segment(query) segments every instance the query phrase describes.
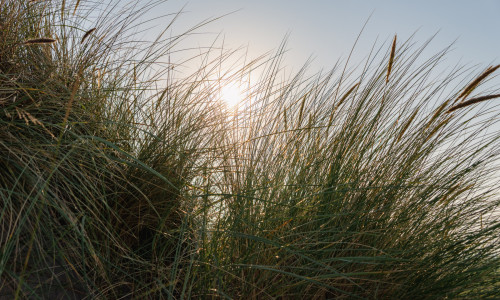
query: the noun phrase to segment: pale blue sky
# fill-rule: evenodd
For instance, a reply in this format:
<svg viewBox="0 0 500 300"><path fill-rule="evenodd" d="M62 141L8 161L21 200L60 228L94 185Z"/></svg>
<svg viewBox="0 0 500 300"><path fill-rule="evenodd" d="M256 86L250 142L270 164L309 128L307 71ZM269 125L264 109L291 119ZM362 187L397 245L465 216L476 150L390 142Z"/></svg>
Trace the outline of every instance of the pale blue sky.
<svg viewBox="0 0 500 300"><path fill-rule="evenodd" d="M330 68L339 59L347 56L357 36L366 20L371 16L355 52L354 59L360 59L369 52L370 48L378 37L379 42L390 41L394 34L398 34L398 39L402 41L417 31L414 41L421 43L438 31L438 35L429 49L430 53L438 51L456 40L453 52L448 57L451 66L460 61L462 64L486 66L491 63L500 63L500 1L488 0L443 0L435 1L371 0L327 1L245 0L170 0L153 13L167 13L177 11L184 7L184 13L174 25L175 30L181 31L205 19L219 16L232 11L238 11L215 22L198 31L207 33L199 37L198 43L202 46L221 32L224 36L226 47L232 48L249 45L250 55L254 56L276 48L285 35L289 33L288 45L289 51L285 61L289 65L300 66L310 56L314 57L313 69Z"/></svg>

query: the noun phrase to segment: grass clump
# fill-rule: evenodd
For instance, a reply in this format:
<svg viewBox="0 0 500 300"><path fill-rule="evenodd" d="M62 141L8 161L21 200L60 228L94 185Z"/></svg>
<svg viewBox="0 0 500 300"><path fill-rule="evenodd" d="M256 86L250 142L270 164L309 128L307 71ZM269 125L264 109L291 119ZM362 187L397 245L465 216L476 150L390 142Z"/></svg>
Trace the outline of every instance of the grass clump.
<svg viewBox="0 0 500 300"><path fill-rule="evenodd" d="M201 53L202 62L196 72L181 77L173 70L179 66L165 61L178 41L189 34L166 38L162 34L151 45L131 41L140 16L159 3L153 1L138 9L111 3L108 10L96 15L101 6L79 1L0 1L0 145L1 159L0 262L1 294L18 298L151 298L164 299L205 298L368 298L493 298L498 296L500 222L498 215L499 114L494 103L499 87L482 88L494 77L495 66L475 76L462 67L438 75L437 71L447 49L425 60L421 54L427 44L414 50L410 40L372 51L364 64L353 69L337 67L309 78L305 67L288 78L282 69L283 47L273 56L250 62L229 72L235 82L261 74L245 91L245 99L231 112L217 99L225 63L235 55L212 48Z"/></svg>

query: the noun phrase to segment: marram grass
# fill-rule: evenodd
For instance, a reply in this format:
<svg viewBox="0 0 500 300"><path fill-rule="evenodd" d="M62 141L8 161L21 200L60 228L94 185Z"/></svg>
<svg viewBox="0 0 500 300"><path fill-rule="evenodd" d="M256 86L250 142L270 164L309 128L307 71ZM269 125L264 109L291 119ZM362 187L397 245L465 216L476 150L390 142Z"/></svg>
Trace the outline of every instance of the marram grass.
<svg viewBox="0 0 500 300"><path fill-rule="evenodd" d="M305 67L295 74L282 73L283 46L273 55L226 72L236 81L260 74L245 90L245 99L231 112L216 98L225 65L235 54L210 48L201 52L199 68L190 75L174 71L182 65L166 60L180 40L192 32L166 39L162 34L153 44L135 42L133 30L141 16L160 2L150 2L139 8L110 1L106 9L87 1L0 1L0 296L8 298L147 299L472 299L500 297L499 238L500 234L498 174L499 143L496 66L476 74L462 67L441 72L446 49L427 59L420 55L427 44L415 49L409 40L385 45L370 53L364 64L353 70L347 67L309 77Z"/></svg>

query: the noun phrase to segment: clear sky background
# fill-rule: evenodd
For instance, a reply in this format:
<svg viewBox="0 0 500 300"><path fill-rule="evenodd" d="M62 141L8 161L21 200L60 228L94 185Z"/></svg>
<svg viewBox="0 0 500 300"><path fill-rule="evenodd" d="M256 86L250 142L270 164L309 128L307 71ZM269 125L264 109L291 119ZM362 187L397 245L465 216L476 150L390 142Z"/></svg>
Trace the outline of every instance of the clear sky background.
<svg viewBox="0 0 500 300"><path fill-rule="evenodd" d="M451 66L458 62L470 66L477 65L484 67L489 64L500 63L500 1L490 0L422 0L416 1L394 0L351 0L347 1L325 0L308 1L286 0L170 0L151 13L155 14L176 12L182 9L183 13L173 27L175 32L179 32L207 19L234 12L198 30L202 35L196 38L198 45L203 46L219 34L223 35L226 47L233 48L248 46L250 56L255 56L276 48L288 33L288 53L284 63L297 69L310 57L314 58L311 68L315 71L332 67L338 59L347 57L364 23L369 20L354 53L354 62L361 60L367 54L375 41L390 43L394 34L398 34L398 41L404 41L416 32L414 40L419 45L436 33L438 34L429 48L429 54L435 53L456 40L452 53L447 57Z"/></svg>

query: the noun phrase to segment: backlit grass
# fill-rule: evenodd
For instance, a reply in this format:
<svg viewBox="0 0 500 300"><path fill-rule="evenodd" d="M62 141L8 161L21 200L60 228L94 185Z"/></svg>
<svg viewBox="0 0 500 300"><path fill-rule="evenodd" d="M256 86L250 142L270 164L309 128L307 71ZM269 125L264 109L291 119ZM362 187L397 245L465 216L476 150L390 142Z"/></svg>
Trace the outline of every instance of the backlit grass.
<svg viewBox="0 0 500 300"><path fill-rule="evenodd" d="M190 37L191 30L173 38L164 31L153 43L137 42L135 29L143 16L162 1L126 4L114 0L103 6L85 1L0 1L0 295L16 299L61 297L110 299L129 298L176 299L195 298L282 299L352 299L499 298L499 243L500 229L498 188L499 126L497 66L473 70L462 67L447 69L442 64L448 48L428 58L421 54L430 41L417 48L411 40L394 39L367 54L366 60L357 66L339 64L330 71L310 76L306 67L291 75L283 70L284 45L274 53L226 71L239 53L214 47L200 48L198 69L190 73L177 71L183 63L168 60L181 39ZM258 77L241 88L242 101L230 108L220 98L221 73L235 83Z"/></svg>

